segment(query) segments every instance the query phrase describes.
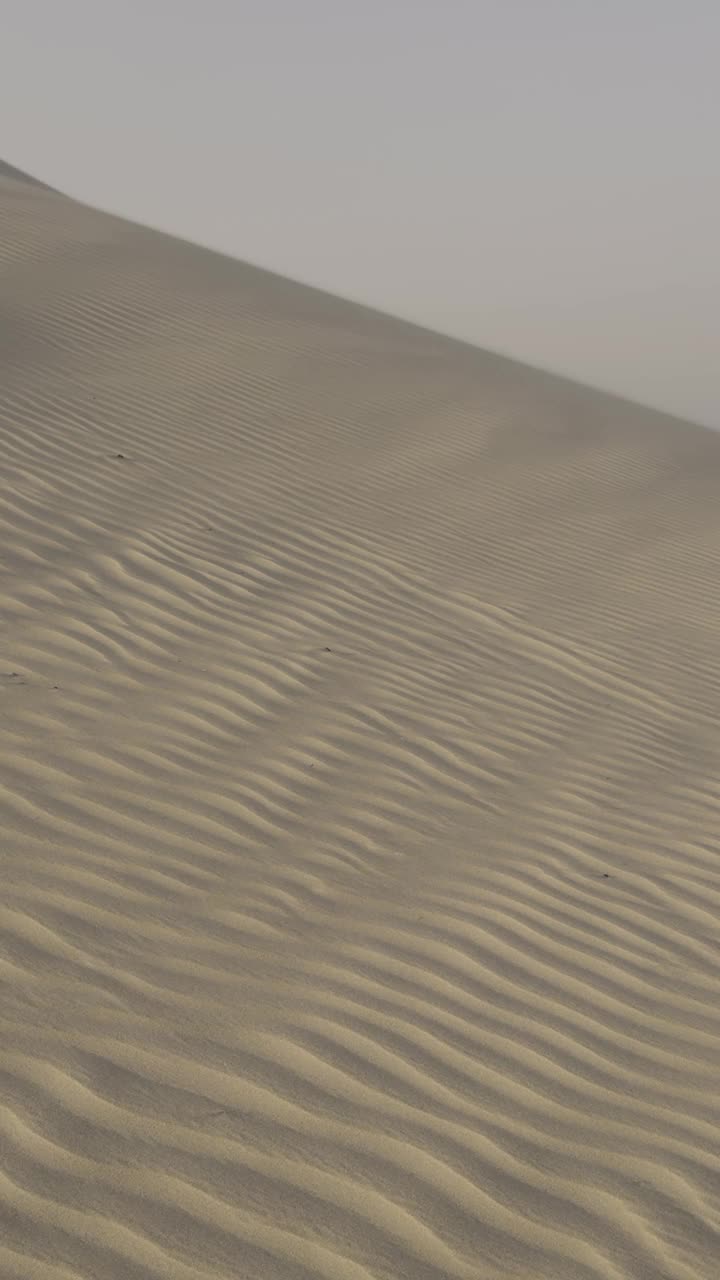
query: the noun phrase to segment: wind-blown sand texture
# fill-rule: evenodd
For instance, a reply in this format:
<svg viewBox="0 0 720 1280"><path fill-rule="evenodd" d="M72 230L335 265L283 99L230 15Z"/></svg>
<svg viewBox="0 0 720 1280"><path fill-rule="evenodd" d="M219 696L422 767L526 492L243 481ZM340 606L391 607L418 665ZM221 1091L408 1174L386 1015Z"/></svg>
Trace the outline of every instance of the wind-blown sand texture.
<svg viewBox="0 0 720 1280"><path fill-rule="evenodd" d="M6 1280L695 1280L720 1275L720 438L84 207L6 169L0 179L1 549L0 1274Z"/></svg>

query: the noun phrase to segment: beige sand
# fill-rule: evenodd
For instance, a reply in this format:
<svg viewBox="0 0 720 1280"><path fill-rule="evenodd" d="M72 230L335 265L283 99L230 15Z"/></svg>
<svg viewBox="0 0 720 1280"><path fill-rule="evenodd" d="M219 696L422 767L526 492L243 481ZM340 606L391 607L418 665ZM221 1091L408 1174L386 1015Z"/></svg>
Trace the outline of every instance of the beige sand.
<svg viewBox="0 0 720 1280"><path fill-rule="evenodd" d="M720 437L442 338L81 206L7 171L0 180L1 712L2 899L0 903L0 1276L14 1280L498 1280L703 1280L720 1274Z"/></svg>

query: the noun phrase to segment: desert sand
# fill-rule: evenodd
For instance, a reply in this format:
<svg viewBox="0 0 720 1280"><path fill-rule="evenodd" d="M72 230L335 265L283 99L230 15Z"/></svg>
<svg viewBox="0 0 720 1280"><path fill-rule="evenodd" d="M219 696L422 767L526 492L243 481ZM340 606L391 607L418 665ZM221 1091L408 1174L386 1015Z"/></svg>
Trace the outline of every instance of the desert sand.
<svg viewBox="0 0 720 1280"><path fill-rule="evenodd" d="M0 1277L24 1280L717 1280L720 1254L720 436L465 345L83 206L5 167L0 175L0 831Z"/></svg>

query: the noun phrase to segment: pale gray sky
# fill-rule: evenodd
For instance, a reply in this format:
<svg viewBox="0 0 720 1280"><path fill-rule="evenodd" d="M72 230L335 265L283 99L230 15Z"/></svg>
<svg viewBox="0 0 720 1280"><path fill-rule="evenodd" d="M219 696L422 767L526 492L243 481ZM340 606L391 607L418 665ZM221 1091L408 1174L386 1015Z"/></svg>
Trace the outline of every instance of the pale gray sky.
<svg viewBox="0 0 720 1280"><path fill-rule="evenodd" d="M720 74L720 0L162 0L3 0L0 51L1 157L87 201L523 359L720 428Z"/></svg>

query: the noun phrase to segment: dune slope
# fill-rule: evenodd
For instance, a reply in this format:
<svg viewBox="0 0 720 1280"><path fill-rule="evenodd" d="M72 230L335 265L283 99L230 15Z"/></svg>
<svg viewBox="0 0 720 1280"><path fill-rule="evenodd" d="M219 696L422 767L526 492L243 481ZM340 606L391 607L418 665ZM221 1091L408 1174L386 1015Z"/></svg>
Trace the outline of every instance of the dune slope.
<svg viewBox="0 0 720 1280"><path fill-rule="evenodd" d="M711 1280L720 1258L720 673L720 437L484 353L79 205L7 169L0 171L0 824L0 1277L17 1280Z"/></svg>

